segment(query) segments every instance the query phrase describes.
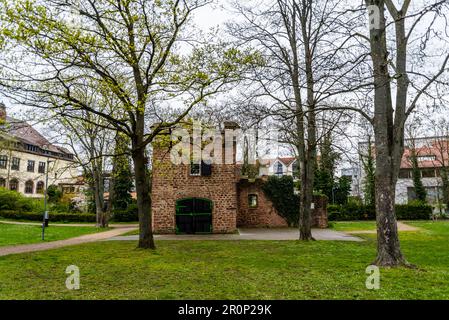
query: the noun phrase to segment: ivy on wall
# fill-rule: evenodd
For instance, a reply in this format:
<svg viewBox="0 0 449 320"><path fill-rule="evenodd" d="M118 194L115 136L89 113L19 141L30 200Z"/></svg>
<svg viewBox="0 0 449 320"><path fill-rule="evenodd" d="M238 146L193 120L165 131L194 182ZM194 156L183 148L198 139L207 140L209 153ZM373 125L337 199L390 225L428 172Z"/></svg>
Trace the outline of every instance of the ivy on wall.
<svg viewBox="0 0 449 320"><path fill-rule="evenodd" d="M294 227L298 227L299 215L299 204L300 200L299 195L294 195L294 184L293 177L289 176L276 177L271 175L262 187L262 189L280 215L286 220L289 226Z"/></svg>

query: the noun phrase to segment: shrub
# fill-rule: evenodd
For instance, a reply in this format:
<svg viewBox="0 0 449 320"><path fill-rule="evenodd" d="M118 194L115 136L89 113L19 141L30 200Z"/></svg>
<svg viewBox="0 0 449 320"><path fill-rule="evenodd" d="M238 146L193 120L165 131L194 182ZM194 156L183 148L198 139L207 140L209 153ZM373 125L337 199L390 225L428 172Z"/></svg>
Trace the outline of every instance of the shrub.
<svg viewBox="0 0 449 320"><path fill-rule="evenodd" d="M328 208L328 219L331 221L340 221L361 220L370 220L375 219L375 211L373 207L362 205L352 202L345 205L328 205L327 210Z"/></svg>
<svg viewBox="0 0 449 320"><path fill-rule="evenodd" d="M362 220L375 220L376 216L374 206L359 205L355 203L349 203L346 205L327 205L329 221L339 221ZM396 216L398 220L427 220L431 218L432 210L432 206L421 203L412 203L414 204L398 205L395 206Z"/></svg>
<svg viewBox="0 0 449 320"><path fill-rule="evenodd" d="M115 211L113 213L112 220L116 222L134 222L138 221L138 211L137 204L133 203L128 206L127 210Z"/></svg>
<svg viewBox="0 0 449 320"><path fill-rule="evenodd" d="M432 212L432 206L422 203L414 203L412 204L400 205L396 205L395 210L396 208L396 213L397 219L404 220L427 220L431 218Z"/></svg>
<svg viewBox="0 0 449 320"><path fill-rule="evenodd" d="M50 212L49 217L50 222L96 222L96 217L94 214L76 213L56 213ZM43 213L31 212L25 212L10 210L2 210L0 213L0 217L8 219L24 220L37 221L43 221Z"/></svg>
<svg viewBox="0 0 449 320"><path fill-rule="evenodd" d="M26 197L19 193L15 191L11 191L0 187L0 210L10 210L27 211L32 212L43 211L43 199L35 199Z"/></svg>
<svg viewBox="0 0 449 320"><path fill-rule="evenodd" d="M54 203L56 203L60 201L63 195L62 191L55 185L50 185L49 187L48 185L47 193L49 202Z"/></svg>

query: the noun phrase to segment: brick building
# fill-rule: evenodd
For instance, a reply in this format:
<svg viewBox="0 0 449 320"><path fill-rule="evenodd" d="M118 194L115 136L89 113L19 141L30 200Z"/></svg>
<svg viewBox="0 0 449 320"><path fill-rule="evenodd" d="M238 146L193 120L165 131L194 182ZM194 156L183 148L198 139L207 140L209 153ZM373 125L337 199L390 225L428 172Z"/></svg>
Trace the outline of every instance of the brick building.
<svg viewBox="0 0 449 320"><path fill-rule="evenodd" d="M234 142L233 162L226 164L207 164L203 162L199 164L175 164L171 161L169 147L159 144L153 145L152 209L153 221L153 228L156 233L231 233L236 232L238 227L288 227L287 222L278 213L271 202L264 194L261 187L266 176L260 176L252 180L241 176L241 166L236 161L236 146ZM314 217L315 226L323 228L327 227L327 211L319 206L316 206ZM235 128L235 124L227 123L225 129L230 127ZM317 202L321 204L325 209L326 203ZM225 150L221 154L225 156Z"/></svg>

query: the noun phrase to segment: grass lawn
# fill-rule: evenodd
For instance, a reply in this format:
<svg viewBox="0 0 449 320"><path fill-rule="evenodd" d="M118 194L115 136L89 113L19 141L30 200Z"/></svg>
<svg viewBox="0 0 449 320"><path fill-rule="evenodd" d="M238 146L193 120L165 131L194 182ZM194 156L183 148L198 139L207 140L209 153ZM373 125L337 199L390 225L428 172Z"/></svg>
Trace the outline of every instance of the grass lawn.
<svg viewBox="0 0 449 320"><path fill-rule="evenodd" d="M101 242L63 248L49 251L0 257L0 299L449 299L449 222L412 222L423 231L401 233L401 246L408 260L420 268L416 269L381 269L380 290L367 290L365 286L366 277L365 268L374 259L376 250L375 235L361 235L368 241L360 242L343 242L319 241L307 243L296 241L157 241L158 250L154 252L135 249L136 242ZM65 286L66 277L65 270L70 264L80 267L81 289L77 291L67 290Z"/></svg>
<svg viewBox="0 0 449 320"><path fill-rule="evenodd" d="M0 246L16 245L23 244L39 243L42 242L41 235L42 230L41 226L29 225L21 225L5 224L0 222ZM51 226L45 230L45 242L65 239L106 230L100 229L93 227L67 227Z"/></svg>
<svg viewBox="0 0 449 320"><path fill-rule="evenodd" d="M343 221L341 222L330 222L331 228L338 231L359 231L372 230L376 230L376 222L374 221Z"/></svg>

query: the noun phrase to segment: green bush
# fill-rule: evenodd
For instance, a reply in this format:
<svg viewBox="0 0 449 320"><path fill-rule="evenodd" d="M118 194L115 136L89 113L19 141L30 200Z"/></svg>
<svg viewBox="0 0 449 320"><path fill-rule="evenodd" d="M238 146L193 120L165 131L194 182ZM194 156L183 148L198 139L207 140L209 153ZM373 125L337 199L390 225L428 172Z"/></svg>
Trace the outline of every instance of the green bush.
<svg viewBox="0 0 449 320"><path fill-rule="evenodd" d="M60 201L63 195L62 191L55 185L50 185L49 187L48 185L47 191L48 199L50 203L56 203Z"/></svg>
<svg viewBox="0 0 449 320"><path fill-rule="evenodd" d="M327 205L329 221L340 221L363 220L375 220L376 216L374 207L363 205L359 205L356 203L349 203L345 205ZM414 204L398 205L395 206L396 217L400 220L426 220L430 219L432 212L432 206L420 203L412 203Z"/></svg>
<svg viewBox="0 0 449 320"><path fill-rule="evenodd" d="M26 197L19 193L15 191L11 191L0 187L0 210L14 210L32 212L43 211L43 207L44 207L42 199L35 199Z"/></svg>
<svg viewBox="0 0 449 320"><path fill-rule="evenodd" d="M116 222L134 222L138 221L138 211L137 204L133 203L128 206L127 210L115 211L113 213L112 220Z"/></svg>
<svg viewBox="0 0 449 320"><path fill-rule="evenodd" d="M402 220L427 220L431 218L432 212L432 206L422 203L412 203L414 204L398 205L395 207L397 219Z"/></svg>
<svg viewBox="0 0 449 320"><path fill-rule="evenodd" d="M373 207L358 204L353 202L349 202L348 204L344 205L328 205L327 209L328 211L328 217L329 221L341 221L362 220L375 220L375 211Z"/></svg>
<svg viewBox="0 0 449 320"><path fill-rule="evenodd" d="M49 217L50 222L96 222L96 217L94 214L76 213L56 213L50 212ZM0 210L0 217L8 219L22 220L37 221L43 221L43 213L27 212L11 210Z"/></svg>

